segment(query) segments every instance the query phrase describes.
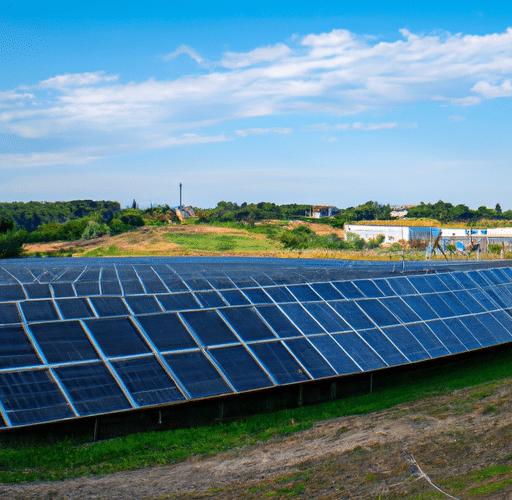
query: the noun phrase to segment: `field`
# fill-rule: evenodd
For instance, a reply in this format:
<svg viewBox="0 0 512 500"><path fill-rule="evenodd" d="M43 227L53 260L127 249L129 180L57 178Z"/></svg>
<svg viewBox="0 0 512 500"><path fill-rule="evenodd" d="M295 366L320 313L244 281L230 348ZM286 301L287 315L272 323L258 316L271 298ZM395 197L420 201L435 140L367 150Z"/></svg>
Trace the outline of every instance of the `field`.
<svg viewBox="0 0 512 500"><path fill-rule="evenodd" d="M280 242L267 237L268 233L265 227L255 227L249 230L209 225L174 225L170 226L145 226L127 233L88 240L29 244L24 247L25 255L72 256L92 257L99 256L154 256L203 255L288 257L295 258L302 255L325 257L327 253L333 257L335 252L322 250L305 250L300 252L285 249ZM319 235L332 234L343 235L343 231L321 224L308 225ZM289 227L295 227L293 222Z"/></svg>
<svg viewBox="0 0 512 500"><path fill-rule="evenodd" d="M251 417L241 421L199 428L137 435L92 444L67 440L45 446L3 447L0 466L0 498L5 499L159 499L261 499L265 498L411 500L456 498L465 500L482 499L512 499L512 377L511 349L504 349L471 362L453 363L441 371L403 380L400 385L381 389L369 394L314 406Z"/></svg>

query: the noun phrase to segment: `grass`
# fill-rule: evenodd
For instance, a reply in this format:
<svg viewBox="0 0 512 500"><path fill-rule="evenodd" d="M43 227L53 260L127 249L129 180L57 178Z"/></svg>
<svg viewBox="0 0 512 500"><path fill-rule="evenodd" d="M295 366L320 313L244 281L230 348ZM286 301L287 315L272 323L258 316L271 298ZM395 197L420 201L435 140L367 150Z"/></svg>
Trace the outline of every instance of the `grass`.
<svg viewBox="0 0 512 500"><path fill-rule="evenodd" d="M474 392L477 398L499 385L498 381L508 378L512 372L511 349L504 349L500 352L464 363L450 365L434 372L425 372L423 376L410 377L404 384L402 375L397 376L396 386L371 393L316 405L252 416L242 420L200 427L160 432L141 433L97 443L87 443L83 440L64 438L60 442L43 443L28 442L16 445L3 445L0 454L0 482L12 483L41 480L59 480L64 478L103 474L155 465L168 464L183 460L193 455L209 455L230 449L266 441L274 437L286 435L310 428L314 422L346 415L364 414L392 407L400 403L415 401L428 397L444 394L456 389L477 386Z"/></svg>
<svg viewBox="0 0 512 500"><path fill-rule="evenodd" d="M167 234L166 238L172 242L181 246L187 250L210 252L237 251L266 251L275 249L278 245L270 240L266 239L257 239L250 236L237 235L213 234L187 234L182 233L178 234Z"/></svg>

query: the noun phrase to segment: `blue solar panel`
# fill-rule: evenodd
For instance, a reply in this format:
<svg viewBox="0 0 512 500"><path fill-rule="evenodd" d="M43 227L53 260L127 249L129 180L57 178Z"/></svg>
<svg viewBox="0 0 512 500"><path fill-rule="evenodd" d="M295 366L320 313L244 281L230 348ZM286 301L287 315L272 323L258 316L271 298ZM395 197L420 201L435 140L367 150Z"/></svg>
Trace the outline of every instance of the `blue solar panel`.
<svg viewBox="0 0 512 500"><path fill-rule="evenodd" d="M197 345L188 331L175 313L163 313L157 314L138 316L137 319L143 329L155 346L161 351L177 350L191 348L197 348Z"/></svg>
<svg viewBox="0 0 512 500"><path fill-rule="evenodd" d="M230 347L210 349L209 354L217 364L235 389L239 392L273 386L272 381L245 348L241 346L234 346Z"/></svg>
<svg viewBox="0 0 512 500"><path fill-rule="evenodd" d="M349 331L351 330L350 326L331 308L326 303L308 303L304 304L305 308L327 332L331 333L335 333Z"/></svg>
<svg viewBox="0 0 512 500"><path fill-rule="evenodd" d="M220 313L227 321L242 339L246 342L266 340L275 339L276 337L270 329L262 320L254 308L225 308Z"/></svg>
<svg viewBox="0 0 512 500"><path fill-rule="evenodd" d="M375 300L362 300L357 303L371 319L380 327L394 325L398 324L399 322L395 316L388 311L379 301Z"/></svg>
<svg viewBox="0 0 512 500"><path fill-rule="evenodd" d="M32 370L16 372L0 373L0 401L12 426L27 425L37 423L70 418L75 416L72 410L48 370Z"/></svg>
<svg viewBox="0 0 512 500"><path fill-rule="evenodd" d="M50 363L60 363L74 361L97 359L98 355L87 336L85 332L78 321L64 321L62 322L52 322L31 324L30 328L34 337L41 349L46 359Z"/></svg>
<svg viewBox="0 0 512 500"><path fill-rule="evenodd" d="M0 327L0 370L8 367L27 366L41 364L41 362L25 331L21 325L5 325Z"/></svg>
<svg viewBox="0 0 512 500"><path fill-rule="evenodd" d="M233 392L232 390L204 354L199 351L188 351L168 354L164 356L165 360L170 367L172 371L185 388L192 398L198 398L211 396Z"/></svg>
<svg viewBox="0 0 512 500"><path fill-rule="evenodd" d="M317 321L316 322L310 314L299 304L287 304L280 306L285 313L304 334L312 334L325 333L324 329L320 325Z"/></svg>
<svg viewBox="0 0 512 500"><path fill-rule="evenodd" d="M89 318L95 316L86 298L69 298L67 299L57 299L56 303L61 314L64 319L72 319Z"/></svg>
<svg viewBox="0 0 512 500"><path fill-rule="evenodd" d="M26 321L43 321L58 320L59 316L52 301L48 300L36 300L32 301L27 301L20 304L22 311Z"/></svg>
<svg viewBox="0 0 512 500"><path fill-rule="evenodd" d="M333 338L327 335L321 335L310 337L309 340L314 346L330 364L337 374L343 374L356 373L360 371L360 369L357 365L346 353Z"/></svg>
<svg viewBox="0 0 512 500"><path fill-rule="evenodd" d="M333 335L333 338L354 361L364 371L376 369L385 367L386 365L381 357L356 333L345 333L343 334L337 334Z"/></svg>
<svg viewBox="0 0 512 500"><path fill-rule="evenodd" d="M257 308L257 310L264 319L278 336L284 338L301 336L301 333L283 313L275 306L262 306Z"/></svg>
<svg viewBox="0 0 512 500"><path fill-rule="evenodd" d="M429 358L429 354L421 345L405 326L392 326L381 329L385 335L402 353L406 353L407 358L412 362L424 360Z"/></svg>
<svg viewBox="0 0 512 500"><path fill-rule="evenodd" d="M225 290L220 293L228 305L232 306L236 306L249 305L250 303L248 299L243 295L241 291L237 290Z"/></svg>
<svg viewBox="0 0 512 500"><path fill-rule="evenodd" d="M375 370L512 342L512 269L503 262L405 262L399 266L408 275L398 275L396 262L366 262L242 259L193 259L158 258L83 260L79 259L6 261L0 270L0 394L3 421L0 427L5 428L157 405L178 404L187 400L255 390Z"/></svg>
<svg viewBox="0 0 512 500"><path fill-rule="evenodd" d="M365 297L370 298L375 298L384 296L380 289L370 280L358 280L354 282L357 287L364 295Z"/></svg>
<svg viewBox="0 0 512 500"><path fill-rule="evenodd" d="M416 323L407 326L407 328L432 358L444 356L451 354L444 345L427 325L423 323Z"/></svg>
<svg viewBox="0 0 512 500"><path fill-rule="evenodd" d="M144 342L130 320L127 318L104 318L98 319L86 320L85 323L106 356L113 357L120 356L124 356L149 352L149 348Z"/></svg>
<svg viewBox="0 0 512 500"><path fill-rule="evenodd" d="M264 343L252 344L250 348L259 360L262 365L278 384L283 384L304 381L309 379L303 368L284 347L280 342L268 342Z"/></svg>
<svg viewBox="0 0 512 500"><path fill-rule="evenodd" d="M15 303L0 303L0 325L4 325L14 323L19 323L22 321L17 307Z"/></svg>
<svg viewBox="0 0 512 500"><path fill-rule="evenodd" d="M428 322L428 327L433 331L436 336L443 344L448 350L452 354L453 354L465 351L466 349L464 345L448 326L440 320Z"/></svg>
<svg viewBox="0 0 512 500"><path fill-rule="evenodd" d="M239 341L228 326L222 319L216 311L212 310L206 311L184 312L181 315L203 345L208 346L233 343L239 343Z"/></svg>
<svg viewBox="0 0 512 500"><path fill-rule="evenodd" d="M376 350L388 366L392 366L407 363L407 360L404 356L380 330L373 328L375 329L365 330L358 332L363 339L375 350Z"/></svg>
<svg viewBox="0 0 512 500"><path fill-rule="evenodd" d="M88 415L104 413L123 410L131 407L130 403L115 380L112 375L100 361L92 363L71 365L56 368L55 372L65 388L70 398L80 415Z"/></svg>
<svg viewBox="0 0 512 500"><path fill-rule="evenodd" d="M331 302L330 304L341 317L353 328L357 330L371 328L375 326L370 320L358 307L355 302Z"/></svg>
<svg viewBox="0 0 512 500"><path fill-rule="evenodd" d="M157 405L184 400L184 398L174 382L158 362L154 356L114 361L113 360L112 365L129 391L134 401L140 406Z"/></svg>
<svg viewBox="0 0 512 500"><path fill-rule="evenodd" d="M318 350L313 347L311 340L313 339L317 340L314 346L318 345L318 337L314 337L309 341L305 338L298 338L286 340L285 344L288 348L305 368L313 378L319 378L335 376L336 373L331 366L327 363L326 358L319 354Z"/></svg>

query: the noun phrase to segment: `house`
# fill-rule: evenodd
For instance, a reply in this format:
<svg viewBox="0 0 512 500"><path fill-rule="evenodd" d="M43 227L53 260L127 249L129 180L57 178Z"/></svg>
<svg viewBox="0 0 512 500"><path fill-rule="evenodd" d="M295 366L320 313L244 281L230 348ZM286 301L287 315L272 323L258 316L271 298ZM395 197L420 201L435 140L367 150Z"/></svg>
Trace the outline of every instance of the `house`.
<svg viewBox="0 0 512 500"><path fill-rule="evenodd" d="M331 217L335 215L339 212L338 208L334 206L318 205L313 205L312 208L311 213L313 218L316 218Z"/></svg>

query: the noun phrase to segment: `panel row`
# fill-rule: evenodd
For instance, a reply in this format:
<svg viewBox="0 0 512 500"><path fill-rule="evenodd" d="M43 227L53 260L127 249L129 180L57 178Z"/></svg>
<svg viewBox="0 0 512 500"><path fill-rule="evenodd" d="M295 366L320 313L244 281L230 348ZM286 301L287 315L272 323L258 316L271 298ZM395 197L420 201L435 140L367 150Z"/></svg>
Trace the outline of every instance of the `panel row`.
<svg viewBox="0 0 512 500"><path fill-rule="evenodd" d="M512 271L509 267L473 271L418 275L418 276L365 279L349 281L325 280L333 282L334 290L322 283L308 285L297 275L296 280L299 284L280 285L263 274L255 277L245 276L243 280L223 275L205 277L199 273L182 279L175 272L163 265L158 272L152 267L114 266L93 270L84 270L77 276L77 270L64 272L54 277L57 281L21 283L16 281L0 282L0 301L18 301L49 298L84 297L103 295L113 295L118 296L167 294L193 291L198 292L199 302L207 307L217 307L223 300L229 304L230 291L235 292L239 289L252 289L248 294L258 294L264 289L266 298L271 297L275 302L304 301L325 300L367 298L374 298L399 295L400 296L504 285L510 285L512 281ZM225 291L220 296L214 291Z"/></svg>
<svg viewBox="0 0 512 500"><path fill-rule="evenodd" d="M80 349L81 362L55 364L50 367L30 368L14 371L0 369L0 410L8 425L15 426L118 411L141 406L158 405L234 392L238 392L395 366L512 341L512 317L502 311L461 318L375 328L332 334L318 334L232 345L199 349L191 338L185 338L180 347L188 349L165 353L151 352L141 339L129 338L101 330L95 332L95 337L109 356L121 356L115 359L100 358L77 322L64 323L68 336L59 342L52 338L42 343L49 358L61 360L64 353L79 355L76 349ZM38 360L26 341L20 340L19 333L11 330L11 337L3 337L9 345L14 346L11 356L23 357L28 365L35 365ZM10 353L4 349L3 366ZM130 350L131 356L123 357ZM125 342L131 345L127 350Z"/></svg>

